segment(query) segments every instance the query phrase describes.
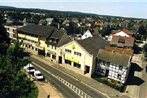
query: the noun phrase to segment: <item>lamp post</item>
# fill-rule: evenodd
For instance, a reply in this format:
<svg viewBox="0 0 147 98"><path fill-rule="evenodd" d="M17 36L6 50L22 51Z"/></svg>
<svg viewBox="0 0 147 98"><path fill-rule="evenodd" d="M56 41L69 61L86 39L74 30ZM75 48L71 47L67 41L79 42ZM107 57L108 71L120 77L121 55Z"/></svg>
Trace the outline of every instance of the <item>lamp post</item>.
<svg viewBox="0 0 147 98"><path fill-rule="evenodd" d="M30 53L28 58L29 66L29 70L28 68L29 73L30 73ZM27 49L27 53L29 53L28 49L28 45L26 45ZM31 78L31 75L29 74L29 78Z"/></svg>

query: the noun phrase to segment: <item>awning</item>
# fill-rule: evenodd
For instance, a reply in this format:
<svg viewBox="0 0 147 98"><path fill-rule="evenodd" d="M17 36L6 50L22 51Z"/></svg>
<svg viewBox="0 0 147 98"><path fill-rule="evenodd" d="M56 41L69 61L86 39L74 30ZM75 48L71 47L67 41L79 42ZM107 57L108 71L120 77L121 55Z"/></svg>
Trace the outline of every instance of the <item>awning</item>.
<svg viewBox="0 0 147 98"><path fill-rule="evenodd" d="M48 50L47 54L48 53L54 55L55 55L57 54L53 51Z"/></svg>

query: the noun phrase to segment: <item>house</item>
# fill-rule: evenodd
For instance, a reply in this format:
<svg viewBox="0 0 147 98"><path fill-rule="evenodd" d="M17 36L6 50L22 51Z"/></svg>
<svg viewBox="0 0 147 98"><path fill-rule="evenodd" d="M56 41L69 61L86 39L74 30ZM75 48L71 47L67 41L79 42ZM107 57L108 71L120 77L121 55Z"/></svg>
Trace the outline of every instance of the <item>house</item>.
<svg viewBox="0 0 147 98"><path fill-rule="evenodd" d="M31 17L31 19L25 18L23 20L23 24L24 26L29 25L34 25L34 21Z"/></svg>
<svg viewBox="0 0 147 98"><path fill-rule="evenodd" d="M108 77L108 79L111 79L119 82L123 84L126 82L129 72L129 70L131 63L130 64L132 56L130 55L122 54L117 52L113 52L102 49L100 49L97 56L96 63L96 69L95 73L103 76Z"/></svg>
<svg viewBox="0 0 147 98"><path fill-rule="evenodd" d="M46 54L45 52L46 56L47 57L52 61L60 63L62 63L62 59L61 55L60 48L62 45L66 44L72 40L68 37L68 36L65 30L59 30L58 29L54 30L54 32L46 39L47 49Z"/></svg>
<svg viewBox="0 0 147 98"><path fill-rule="evenodd" d="M28 25L21 28L18 28L17 31L17 36L18 40L23 40L23 42L22 46L27 47L25 48L29 48L37 52L39 52L37 53L45 56L45 51L47 51L47 46L45 42L48 37L54 32L55 28L50 26L34 25Z"/></svg>
<svg viewBox="0 0 147 98"><path fill-rule="evenodd" d="M47 26L51 24L54 19L55 18L46 18Z"/></svg>
<svg viewBox="0 0 147 98"><path fill-rule="evenodd" d="M89 30L87 30L81 37L81 39L85 39L90 37L94 37L93 36Z"/></svg>
<svg viewBox="0 0 147 98"><path fill-rule="evenodd" d="M7 33L8 31L8 35L11 40L16 40L17 38L17 29L22 27L24 26L9 26L5 25L4 28L5 26Z"/></svg>
<svg viewBox="0 0 147 98"><path fill-rule="evenodd" d="M111 42L110 43L112 47L117 47L129 49L133 49L135 41L135 38L133 37L127 37L117 36L113 36Z"/></svg>
<svg viewBox="0 0 147 98"><path fill-rule="evenodd" d="M65 19L62 24L63 25L67 26L68 27L71 21L69 19Z"/></svg>
<svg viewBox="0 0 147 98"><path fill-rule="evenodd" d="M74 40L60 47L62 56L62 63L64 66L65 67L71 69L69 70L75 71L75 72L85 76L92 77L90 76L94 73L95 67L95 58L99 49L106 47L104 46L109 46L109 43L103 39L99 36L93 36L95 37L91 37L81 40Z"/></svg>
<svg viewBox="0 0 147 98"><path fill-rule="evenodd" d="M128 37L134 37L135 36L133 32L128 30L129 29L122 29L124 30L119 31L121 30L117 31L113 30L111 34L108 39L108 41L111 41L114 35L115 36Z"/></svg>
<svg viewBox="0 0 147 98"><path fill-rule="evenodd" d="M47 23L45 19L40 19L38 23L38 25L47 25Z"/></svg>

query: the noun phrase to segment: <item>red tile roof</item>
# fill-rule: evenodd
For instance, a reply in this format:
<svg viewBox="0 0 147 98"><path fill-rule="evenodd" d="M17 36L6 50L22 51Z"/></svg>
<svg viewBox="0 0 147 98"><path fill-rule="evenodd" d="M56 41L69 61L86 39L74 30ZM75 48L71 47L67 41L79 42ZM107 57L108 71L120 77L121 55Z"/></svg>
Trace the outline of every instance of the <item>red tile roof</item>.
<svg viewBox="0 0 147 98"><path fill-rule="evenodd" d="M133 47L134 46L135 38L133 37L127 37L117 36L113 36L111 42L110 43L111 45L115 45L119 47L125 47L125 46L129 47Z"/></svg>
<svg viewBox="0 0 147 98"><path fill-rule="evenodd" d="M116 52L121 54L130 55L130 56L134 54L132 53L135 51L132 50L120 48L114 47L112 47L107 46L103 49L105 50L113 52Z"/></svg>

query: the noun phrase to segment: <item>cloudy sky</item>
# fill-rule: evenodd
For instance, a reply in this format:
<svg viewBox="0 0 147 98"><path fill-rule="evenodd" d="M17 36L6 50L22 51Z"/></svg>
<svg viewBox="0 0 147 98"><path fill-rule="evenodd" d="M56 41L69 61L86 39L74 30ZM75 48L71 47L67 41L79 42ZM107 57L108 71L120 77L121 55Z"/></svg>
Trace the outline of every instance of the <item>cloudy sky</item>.
<svg viewBox="0 0 147 98"><path fill-rule="evenodd" d="M147 1L145 0L0 0L0 5L3 6L11 6L25 8L37 8L53 10L70 11L76 11L80 12L93 13L103 15L111 15L118 16L131 17L142 18L146 18L147 20Z"/></svg>

